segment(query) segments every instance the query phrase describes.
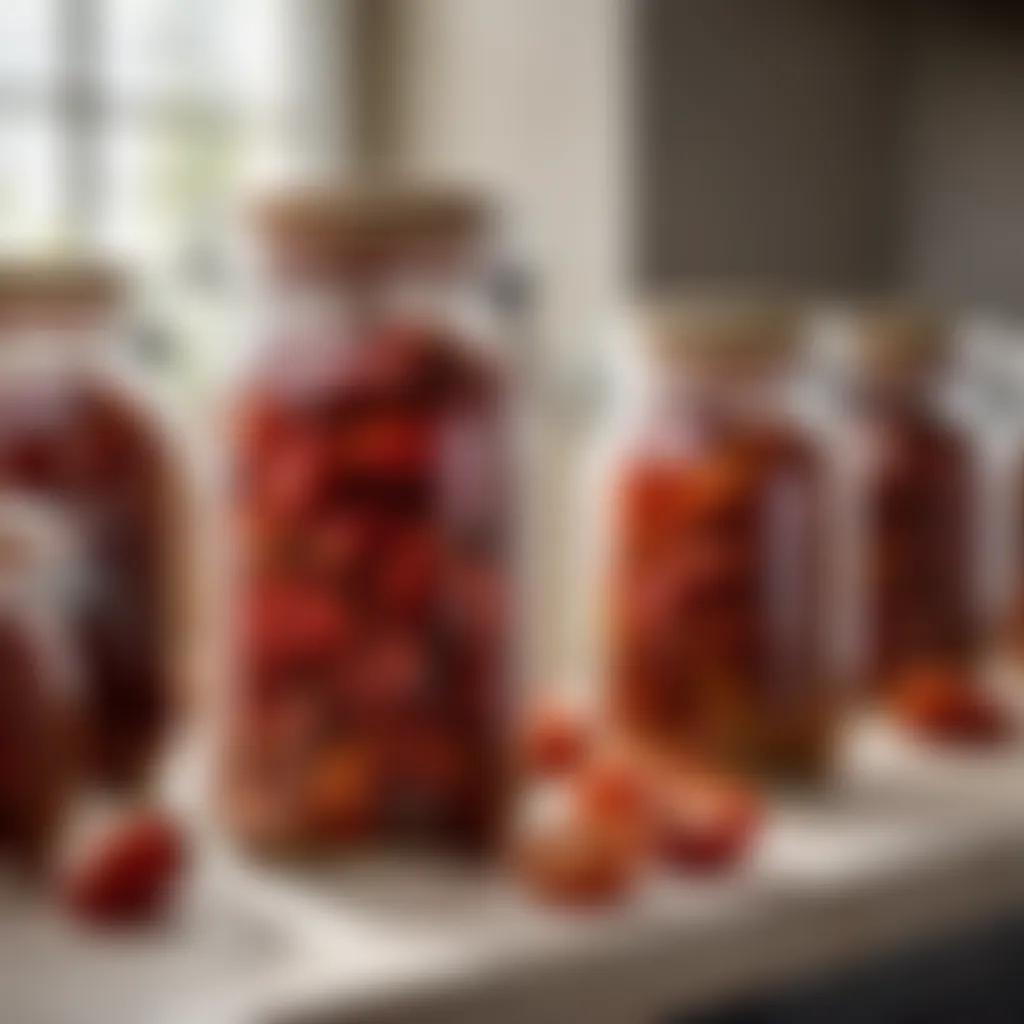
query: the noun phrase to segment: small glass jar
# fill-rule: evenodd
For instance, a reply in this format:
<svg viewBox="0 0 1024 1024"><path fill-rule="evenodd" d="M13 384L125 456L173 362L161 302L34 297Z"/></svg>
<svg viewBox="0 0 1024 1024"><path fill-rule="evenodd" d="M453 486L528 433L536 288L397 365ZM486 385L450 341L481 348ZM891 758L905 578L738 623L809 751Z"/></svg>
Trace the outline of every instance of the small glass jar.
<svg viewBox="0 0 1024 1024"><path fill-rule="evenodd" d="M69 530L51 510L10 496L0 499L0 747L0 862L28 875L43 872L50 866L63 824L68 820L72 797L82 778L80 663L69 616L76 568Z"/></svg>
<svg viewBox="0 0 1024 1024"><path fill-rule="evenodd" d="M154 768L170 726L178 685L185 606L183 469L153 397L132 374L123 344L124 283L112 268L85 260L61 263L0 265L0 486L47 500L70 518L79 537L82 565L76 614L83 659L83 686L91 775L104 786L127 789L143 784Z"/></svg>
<svg viewBox="0 0 1024 1024"><path fill-rule="evenodd" d="M233 441L236 641L222 790L224 812L235 835L258 853L330 854L363 844L425 845L471 852L488 849L497 836L505 784L505 737L515 664L513 525L516 517L509 390L488 283L488 216L475 198L459 193L395 190L282 196L258 209L256 224L262 262L260 342L243 376L234 414Z"/></svg>
<svg viewBox="0 0 1024 1024"><path fill-rule="evenodd" d="M949 405L948 372L952 350L949 330L942 321L918 310L891 308L838 317L823 334L839 366L839 384L833 404L837 464L845 480L844 529L838 544L850 552L849 571L842 581L851 676L873 697L887 704L926 679L942 678L944 686L975 682L981 630L981 605L978 574L981 561L977 523L981 473L970 430L953 415Z"/></svg>
<svg viewBox="0 0 1024 1024"><path fill-rule="evenodd" d="M656 310L648 325L633 391L597 474L610 517L604 538L604 624L599 637L614 719L623 730L643 742L726 767L783 777L813 778L828 766L832 715L821 608L823 478L816 452L789 409L787 387L797 359L798 331L790 312L771 302L706 298L671 304Z"/></svg>

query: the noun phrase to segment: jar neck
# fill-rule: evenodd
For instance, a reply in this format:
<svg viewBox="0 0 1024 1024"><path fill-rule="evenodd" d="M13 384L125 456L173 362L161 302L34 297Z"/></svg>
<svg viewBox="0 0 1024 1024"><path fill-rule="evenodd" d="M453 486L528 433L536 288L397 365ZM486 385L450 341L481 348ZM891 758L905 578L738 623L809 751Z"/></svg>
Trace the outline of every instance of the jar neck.
<svg viewBox="0 0 1024 1024"><path fill-rule="evenodd" d="M917 374L912 376L890 377L860 376L854 375L840 383L841 397L848 409L860 416L895 418L930 418L936 411L945 382L939 374Z"/></svg>
<svg viewBox="0 0 1024 1024"><path fill-rule="evenodd" d="M730 433L775 424L785 417L789 378L783 372L733 373L726 369L681 372L653 372L649 381L647 406L656 422L684 424L709 434Z"/></svg>
<svg viewBox="0 0 1024 1024"><path fill-rule="evenodd" d="M299 272L265 274L258 284L259 305L273 334L284 334L295 339L357 338L363 329L383 324L407 323L447 330L472 338L495 333L496 310L492 309L483 265L469 259L426 253L406 260L346 267L330 272L325 268L306 268Z"/></svg>

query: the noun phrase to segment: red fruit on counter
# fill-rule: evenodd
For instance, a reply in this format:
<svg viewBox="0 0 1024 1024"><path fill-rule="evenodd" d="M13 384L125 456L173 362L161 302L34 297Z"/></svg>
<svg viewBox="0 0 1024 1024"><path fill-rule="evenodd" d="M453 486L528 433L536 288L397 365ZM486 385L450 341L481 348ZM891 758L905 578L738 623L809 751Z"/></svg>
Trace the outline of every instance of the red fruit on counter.
<svg viewBox="0 0 1024 1024"><path fill-rule="evenodd" d="M896 684L892 707L896 721L911 733L925 739L941 743L975 745L997 743L1006 738L1011 730L1009 719L992 698L978 688L966 673L955 669L934 668L920 671Z"/></svg>
<svg viewBox="0 0 1024 1024"><path fill-rule="evenodd" d="M639 762L624 749L613 749L599 752L583 766L577 779L582 806L586 812L603 821L621 824L635 830L643 830L651 810L651 778Z"/></svg>
<svg viewBox="0 0 1024 1024"><path fill-rule="evenodd" d="M591 746L592 740L590 725L580 713L549 699L528 712L522 738L522 754L525 768L529 773L544 777L562 776L579 768Z"/></svg>
<svg viewBox="0 0 1024 1024"><path fill-rule="evenodd" d="M701 774L671 773L659 780L654 821L655 843L662 860L671 866L687 871L705 874L717 874L735 867L749 852L760 826L761 812L756 796L738 783Z"/></svg>
<svg viewBox="0 0 1024 1024"><path fill-rule="evenodd" d="M529 891L543 903L578 909L604 906L622 899L637 881L642 862L634 845L624 841L620 830L609 826L582 810L576 795L549 788L536 793L514 840L512 864L516 874Z"/></svg>
<svg viewBox="0 0 1024 1024"><path fill-rule="evenodd" d="M98 925L119 925L143 923L157 919L167 912L179 885L186 862L185 840L178 826L160 812L146 811L121 822L99 840L73 869L66 883L65 900L69 910L76 918Z"/></svg>

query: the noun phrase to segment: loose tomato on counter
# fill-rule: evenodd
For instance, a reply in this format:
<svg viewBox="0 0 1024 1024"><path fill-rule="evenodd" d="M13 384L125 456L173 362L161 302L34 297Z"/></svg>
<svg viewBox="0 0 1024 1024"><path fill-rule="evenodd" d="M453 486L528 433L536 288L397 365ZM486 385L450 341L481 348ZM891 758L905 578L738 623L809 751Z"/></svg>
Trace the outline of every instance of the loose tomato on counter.
<svg viewBox="0 0 1024 1024"><path fill-rule="evenodd" d="M676 869L697 874L720 874L734 869L748 857L760 831L762 812L759 799L751 788L736 780L700 773L683 772L673 777L663 776L655 787L654 842L659 858Z"/></svg>
<svg viewBox="0 0 1024 1024"><path fill-rule="evenodd" d="M748 783L696 764L670 750L655 750L645 744L607 734L596 739L588 755L557 777L535 777L524 787L510 839L510 865L519 882L542 904L577 909L600 907L621 901L635 888L643 875L659 865L694 879L732 874L750 858L762 828L763 814L760 797Z"/></svg>
<svg viewBox="0 0 1024 1024"><path fill-rule="evenodd" d="M571 785L562 783L549 783L529 793L514 832L512 843L511 862L514 875L543 904L576 909L596 908L619 902L635 888L644 867L642 851L622 829L620 823L590 812Z"/></svg>
<svg viewBox="0 0 1024 1024"><path fill-rule="evenodd" d="M933 743L981 747L997 745L1009 738L1013 732L1012 722L995 698L984 691L976 679L966 677L947 667L939 666L933 668L923 667L911 674L894 682L889 708L894 720L911 734Z"/></svg>
<svg viewBox="0 0 1024 1024"><path fill-rule="evenodd" d="M144 811L118 822L103 833L78 855L65 880L64 898L69 914L91 926L118 927L151 924L167 915L180 888L188 857L186 840L178 825L159 811Z"/></svg>

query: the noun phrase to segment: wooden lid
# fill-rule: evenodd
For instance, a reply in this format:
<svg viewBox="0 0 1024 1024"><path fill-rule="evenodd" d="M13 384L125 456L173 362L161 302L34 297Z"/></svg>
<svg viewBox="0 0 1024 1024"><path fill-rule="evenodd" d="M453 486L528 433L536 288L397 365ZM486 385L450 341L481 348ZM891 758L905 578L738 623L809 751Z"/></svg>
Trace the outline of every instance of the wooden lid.
<svg viewBox="0 0 1024 1024"><path fill-rule="evenodd" d="M780 296L765 294L694 293L668 296L649 304L643 313L644 333L655 356L660 362L688 367L714 369L766 369L788 360L797 354L801 342L800 319L797 304Z"/></svg>
<svg viewBox="0 0 1024 1024"><path fill-rule="evenodd" d="M940 370L950 356L953 341L951 326L946 318L935 310L901 303L856 308L848 313L846 333L850 349L848 361L853 372L877 378L901 379Z"/></svg>
<svg viewBox="0 0 1024 1024"><path fill-rule="evenodd" d="M103 311L116 309L127 296L127 280L116 267L98 260L62 258L49 260L35 259L16 259L0 260L0 311L38 314L50 311Z"/></svg>
<svg viewBox="0 0 1024 1024"><path fill-rule="evenodd" d="M257 236L272 246L304 245L317 242L338 245L429 239L466 240L477 237L486 229L490 215L489 207L477 193L454 186L418 184L382 184L354 185L332 189L298 189L271 194L256 202L252 210L252 223Z"/></svg>

